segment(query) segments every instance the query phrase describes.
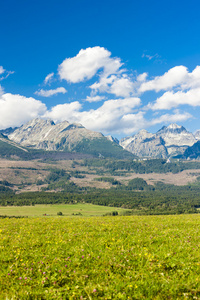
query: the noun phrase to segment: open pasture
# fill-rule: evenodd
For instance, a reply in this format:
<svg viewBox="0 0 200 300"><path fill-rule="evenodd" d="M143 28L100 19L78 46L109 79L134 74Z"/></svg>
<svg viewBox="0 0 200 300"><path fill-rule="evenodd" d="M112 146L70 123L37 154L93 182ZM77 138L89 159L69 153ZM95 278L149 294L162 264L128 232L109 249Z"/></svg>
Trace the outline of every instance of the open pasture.
<svg viewBox="0 0 200 300"><path fill-rule="evenodd" d="M113 211L118 211L119 214L125 210L126 209L112 207L95 205L89 204L83 204L80 203L76 204L71 204L73 205L67 204L42 205L26 206L10 206L0 207L0 215L13 216L21 216L36 217L40 217L45 215L46 217L51 216L57 216L57 212L62 212L64 216L82 215L83 216L101 216L107 213L109 213Z"/></svg>
<svg viewBox="0 0 200 300"><path fill-rule="evenodd" d="M196 215L177 215L173 216L134 216L126 217L118 216L114 217L68 218L64 217L58 218L50 218L0 219L0 299L200 299L200 217Z"/></svg>

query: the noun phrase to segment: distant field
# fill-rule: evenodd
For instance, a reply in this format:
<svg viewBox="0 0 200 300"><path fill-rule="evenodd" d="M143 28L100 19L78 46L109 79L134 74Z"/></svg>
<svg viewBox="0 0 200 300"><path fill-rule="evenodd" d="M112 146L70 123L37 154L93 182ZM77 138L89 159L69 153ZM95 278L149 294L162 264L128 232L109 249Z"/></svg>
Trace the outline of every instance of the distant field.
<svg viewBox="0 0 200 300"><path fill-rule="evenodd" d="M200 299L200 219L199 215L180 215L178 216L166 216L94 217L88 218L84 217L64 218L49 217L14 219L0 219L0 299L50 299L80 300L109 299L123 300L132 299L154 299L158 300L173 299Z"/></svg>
<svg viewBox="0 0 200 300"><path fill-rule="evenodd" d="M107 213L114 211L118 211L119 214L124 211L124 209L111 207L94 205L90 204L75 204L71 205L67 204L63 204L59 205L46 205L24 206L12 206L0 207L0 215L15 216L42 217L45 213L47 217L48 216L57 216L57 212L62 212L64 216L72 216L78 214L89 217L90 216L101 216Z"/></svg>

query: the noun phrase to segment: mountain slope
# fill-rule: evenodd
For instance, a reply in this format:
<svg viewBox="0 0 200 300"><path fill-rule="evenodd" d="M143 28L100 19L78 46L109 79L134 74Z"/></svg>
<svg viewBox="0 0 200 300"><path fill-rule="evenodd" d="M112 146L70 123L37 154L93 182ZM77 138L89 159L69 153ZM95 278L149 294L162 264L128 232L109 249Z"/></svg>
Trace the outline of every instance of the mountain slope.
<svg viewBox="0 0 200 300"><path fill-rule="evenodd" d="M200 141L198 141L192 146L187 148L183 154L183 155L179 157L185 159L186 159L190 158L188 159L195 159L200 158Z"/></svg>
<svg viewBox="0 0 200 300"><path fill-rule="evenodd" d="M9 139L23 146L28 148L41 149L51 151L59 151L84 153L102 157L103 156L107 157L114 156L117 158L130 158L134 156L125 150L120 146L116 143L109 140L101 133L88 130L80 124L71 124L66 121L56 124L51 120L34 119L18 128L12 133L8 135Z"/></svg>
<svg viewBox="0 0 200 300"><path fill-rule="evenodd" d="M164 158L180 154L183 154L186 149L196 143L197 139L193 134L189 132L182 126L175 124L170 124L168 127L164 126L157 132L154 134L150 133L145 130L142 130L137 134L132 137L123 139L120 141L120 145L125 149L132 152L134 154L143 157L149 157Z"/></svg>
<svg viewBox="0 0 200 300"><path fill-rule="evenodd" d="M138 156L143 157L149 157L166 158L168 154L165 146L164 145L163 140L155 135L150 133L145 130L142 130L134 136L130 138L124 139L120 141L120 145L121 145L127 150Z"/></svg>
<svg viewBox="0 0 200 300"><path fill-rule="evenodd" d="M178 153L182 153L189 147L187 146L192 146L196 141L196 139L194 135L186 130L183 126L180 126L176 124L171 124L167 127L165 126L160 129L156 134L156 135L161 137L164 141L169 155L174 155Z"/></svg>
<svg viewBox="0 0 200 300"><path fill-rule="evenodd" d="M27 156L28 150L14 142L9 140L6 136L0 133L0 157L4 157L19 156L19 157L23 156Z"/></svg>

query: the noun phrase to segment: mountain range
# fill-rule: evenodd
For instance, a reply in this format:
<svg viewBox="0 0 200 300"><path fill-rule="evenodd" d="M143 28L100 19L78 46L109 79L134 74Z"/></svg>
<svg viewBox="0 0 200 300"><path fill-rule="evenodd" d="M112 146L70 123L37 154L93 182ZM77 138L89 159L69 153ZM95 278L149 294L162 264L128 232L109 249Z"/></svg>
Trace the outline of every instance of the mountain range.
<svg viewBox="0 0 200 300"><path fill-rule="evenodd" d="M138 156L143 157L148 157L165 158L179 155L183 154L187 149L195 144L200 138L200 131L197 131L196 134L189 132L182 126L175 124L170 124L168 127L164 126L154 134L144 130L139 131L138 133L131 137L126 137L120 141L120 145L125 149Z"/></svg>
<svg viewBox="0 0 200 300"><path fill-rule="evenodd" d="M71 124L66 121L56 124L51 120L37 119L32 120L18 128L1 130L0 132L4 143L13 141L13 147L17 145L28 151L33 149L58 152L71 153L79 153L92 155L96 157L134 158L134 155L128 151L127 151L111 138L107 138L102 134L98 132L88 130L80 124Z"/></svg>
<svg viewBox="0 0 200 300"><path fill-rule="evenodd" d="M133 136L124 138L119 141L111 136L106 137L101 133L89 130L78 123L71 124L66 121L56 124L52 120L34 119L18 128L9 128L0 131L0 153L4 144L17 148L24 152L34 149L38 149L47 151L75 153L89 154L98 157L134 158L134 157L159 158L165 158L177 156L187 158L191 155L196 158L199 154L195 155L195 149L200 149L200 130L194 134L188 131L182 126L175 124L170 124L168 127L164 126L155 133L151 133L143 129Z"/></svg>

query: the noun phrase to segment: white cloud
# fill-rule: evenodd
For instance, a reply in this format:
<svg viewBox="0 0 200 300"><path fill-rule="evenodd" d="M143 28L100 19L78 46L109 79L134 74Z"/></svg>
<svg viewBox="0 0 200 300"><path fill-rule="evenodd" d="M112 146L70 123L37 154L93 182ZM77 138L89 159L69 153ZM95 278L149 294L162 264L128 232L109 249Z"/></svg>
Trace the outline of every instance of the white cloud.
<svg viewBox="0 0 200 300"><path fill-rule="evenodd" d="M127 98L137 94L138 87L146 80L147 73L140 74L134 82L128 74L126 69L121 69L123 64L120 58L111 58L111 52L102 47L96 46L96 47L84 49L80 50L76 56L71 58L67 58L59 65L58 70L59 75L60 79L64 79L72 83L77 83L85 80L89 80L96 75L99 70L100 72L98 81L94 82L90 87L93 93L107 93L115 95L117 97L123 97Z"/></svg>
<svg viewBox="0 0 200 300"><path fill-rule="evenodd" d="M4 90L2 86L0 84L0 97L4 94Z"/></svg>
<svg viewBox="0 0 200 300"><path fill-rule="evenodd" d="M137 81L140 82L146 81L146 79L148 75L149 74L145 72L143 73L138 75L137 77Z"/></svg>
<svg viewBox="0 0 200 300"><path fill-rule="evenodd" d="M55 122L64 121L66 120L72 123L75 122L79 122L79 116L82 105L77 101L69 103L61 104L60 104L53 107L48 111L45 112L43 116L45 118L50 118L54 120Z"/></svg>
<svg viewBox="0 0 200 300"><path fill-rule="evenodd" d="M102 76L100 78L99 82L96 82L89 87L96 93L98 92L102 93L106 93L113 94L118 97L130 97L135 91L136 84L131 79L128 75L124 74L122 75L112 75L108 77Z"/></svg>
<svg viewBox="0 0 200 300"><path fill-rule="evenodd" d="M74 57L70 58L66 58L59 66L58 71L61 79L65 79L69 82L76 83L83 81L86 79L90 79L101 69L103 69L103 73L107 78L111 74L116 73L122 65L122 64L119 58L110 58L111 53L103 47L96 46L96 47L84 49L80 50L78 54Z"/></svg>
<svg viewBox="0 0 200 300"><path fill-rule="evenodd" d="M149 103L147 107L153 110L158 110L169 109L177 107L180 105L189 105L194 107L199 106L200 106L200 88L195 88L197 89L190 89L189 91L185 92L180 91L176 92L170 91L171 92L166 92L159 98L154 102L156 103Z"/></svg>
<svg viewBox="0 0 200 300"><path fill-rule="evenodd" d="M82 106L79 102L75 102L58 105L54 107L49 111L45 113L43 117L50 118L57 122L60 121L67 120L72 123L76 122L80 123L88 129L92 130L101 131L105 133L112 132L110 131L117 132L124 132L124 126L126 125L123 121L123 115L131 113L136 106L140 105L140 98L124 98L126 99L109 100L104 102L103 105L96 109L97 110L91 109L88 111L81 111Z"/></svg>
<svg viewBox="0 0 200 300"><path fill-rule="evenodd" d="M155 77L153 80L147 81L141 84L140 89L139 87L139 92L144 92L154 90L157 92L161 91L162 90L167 90L172 88L183 83L187 78L188 71L186 67L182 66L177 66L167 71L164 75Z"/></svg>
<svg viewBox="0 0 200 300"><path fill-rule="evenodd" d="M35 92L35 94L45 97L50 97L54 95L56 95L60 93L64 94L68 92L67 91L64 87L59 87L55 89L45 90L41 89L41 90Z"/></svg>
<svg viewBox="0 0 200 300"><path fill-rule="evenodd" d="M189 113L184 113L182 114L176 111L172 114L165 114L160 117L149 120L145 119L146 112L143 111L135 112L135 108L139 106L141 102L139 98L133 97L122 99L108 100L103 103L99 108L86 111L82 111L83 107L78 101L57 105L48 110L43 102L33 99L35 98L27 98L19 95L3 94L0 98L0 128L6 128L12 126L18 126L36 117L46 118L50 118L57 122L66 120L73 124L75 122L83 124L87 129L103 132L105 134L109 133L122 134L132 134L140 129L159 124L173 122L184 121L192 117Z"/></svg>
<svg viewBox="0 0 200 300"><path fill-rule="evenodd" d="M91 103L94 102L98 102L103 100L106 98L103 96L87 96L85 100L86 101Z"/></svg>
<svg viewBox="0 0 200 300"><path fill-rule="evenodd" d="M175 111L174 114L165 114L157 118L152 118L151 120L147 119L145 119L145 112L140 111L136 114L128 114L123 116L122 121L124 132L125 134L129 134L129 135L142 129L143 129L159 124L164 124L162 123L168 124L172 122L182 122L187 120L192 117L192 115L186 112L187 113L180 113L179 111Z"/></svg>
<svg viewBox="0 0 200 300"><path fill-rule="evenodd" d="M46 106L40 101L36 100L33 98L27 98L23 96L10 94L11 93L7 93L0 96L0 128L5 128L10 127L19 126L28 121L31 119L35 118L42 115L46 110Z"/></svg>
<svg viewBox="0 0 200 300"><path fill-rule="evenodd" d="M200 66L198 66L191 72L184 66L176 66L167 71L163 75L148 79L148 73L145 72L137 76L136 72L132 74L126 70L121 68L123 64L120 58L112 58L110 52L104 48L99 46L91 48L83 49L75 56L71 58L67 58L58 66L58 72L60 79L64 79L70 83L78 83L96 76L90 84L91 94L84 99L81 97L83 105L77 101L69 103L55 105L48 111L45 104L33 98L27 98L19 95L5 94L3 89L0 84L0 126L4 128L10 126L18 126L34 117L51 118L56 122L67 120L72 123L76 122L81 123L88 129L93 130L100 131L104 133L131 134L141 129L158 124L173 122L182 122L192 117L189 113L171 112L160 116L161 110L169 110L177 107L180 105L200 106ZM137 106L141 105L141 100L137 96L148 91L162 92L159 96L155 101L150 103L139 111ZM49 97L60 93L64 94L68 91L63 87L59 87L55 89L41 89L34 93L44 97ZM94 109L84 110L84 105L88 107L85 102L95 103L99 102L98 108ZM53 72L45 76L44 85L50 84L55 75ZM12 73L5 70L0 66L1 81ZM145 54L143 55L150 60L158 57ZM117 99L105 100L109 96L105 94L112 94L112 97ZM147 112L147 108L153 110ZM83 95L83 93L78 95L77 90L77 96Z"/></svg>
<svg viewBox="0 0 200 300"><path fill-rule="evenodd" d="M127 114L132 113L133 109L137 106L140 105L140 99L138 98L124 98L126 99L121 99L111 100L105 101L102 106L95 110L91 110L83 112L80 113L79 117L81 121L82 124L87 128L92 130L101 131L104 133L113 132L124 132L124 125L122 121L123 116Z"/></svg>
<svg viewBox="0 0 200 300"><path fill-rule="evenodd" d="M134 85L133 83L128 76L124 75L120 78L117 78L112 84L109 92L119 97L128 97L133 93L134 89Z"/></svg>
<svg viewBox="0 0 200 300"><path fill-rule="evenodd" d="M146 121L144 117L145 113L146 112L141 111L137 113L133 113L124 115L123 116L121 120L121 126L123 129L123 133L130 135L131 135L135 132L139 131L140 129L144 129L146 126ZM119 132L120 134L120 131Z"/></svg>
<svg viewBox="0 0 200 300"><path fill-rule="evenodd" d="M52 81L54 74L53 72L49 74L45 77L44 84L48 84Z"/></svg>
<svg viewBox="0 0 200 300"><path fill-rule="evenodd" d="M96 82L89 87L96 93L98 92L102 93L106 93L104 92L109 93L110 91L110 87L117 78L117 76L116 75L112 75L108 77L104 76L101 76L99 82Z"/></svg>
<svg viewBox="0 0 200 300"><path fill-rule="evenodd" d="M187 76L184 82L181 84L181 88L182 90L192 88L197 88L199 87L200 89L200 66L198 66L193 70L194 71L190 73L188 72Z"/></svg>
<svg viewBox="0 0 200 300"><path fill-rule="evenodd" d="M5 71L6 70L2 67L4 66L0 66L0 74L3 74Z"/></svg>
<svg viewBox="0 0 200 300"><path fill-rule="evenodd" d="M190 118L192 118L192 115L186 112L184 113L180 113L179 111L175 111L174 114L165 114L159 117L154 119L149 122L149 126L150 126L163 123L167 124L177 122L182 122L188 120Z"/></svg>

